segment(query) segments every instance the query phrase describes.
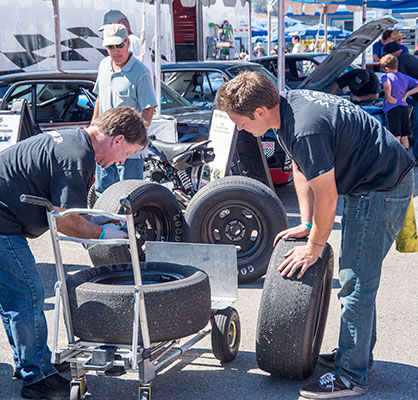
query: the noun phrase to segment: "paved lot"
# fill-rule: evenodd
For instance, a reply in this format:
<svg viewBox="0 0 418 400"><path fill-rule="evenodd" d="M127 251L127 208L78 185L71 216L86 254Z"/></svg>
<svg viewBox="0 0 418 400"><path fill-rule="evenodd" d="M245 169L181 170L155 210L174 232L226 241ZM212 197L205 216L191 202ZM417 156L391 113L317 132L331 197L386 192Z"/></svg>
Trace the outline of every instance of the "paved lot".
<svg viewBox="0 0 418 400"><path fill-rule="evenodd" d="M242 343L236 360L223 366L213 357L209 337L200 342L179 360L161 372L153 381L153 400L197 399L204 400L221 399L225 400L274 399L298 399L298 391L301 385L326 372L325 368L317 367L313 377L303 382L274 379L257 368L255 357L255 340L256 324L263 279L239 289L239 298L235 306L240 314L242 326ZM396 400L418 399L418 254L401 254L392 249L385 261L380 289L377 300L378 316L378 340L375 351L375 363L370 375L370 389L363 399ZM91 374L86 378L90 392L89 399L100 400L114 399L133 400L138 398L136 374L131 373L118 378L101 377ZM51 335L53 316L53 287L55 280L55 268L49 236L47 234L30 242L47 290L45 308ZM13 370L12 354L3 329L0 329L0 400L20 399L21 382L11 379ZM338 337L339 309L337 298L338 282L335 274L329 315L322 350L329 351L336 346ZM88 255L79 245L63 243L63 256L69 273L90 266ZM298 223L298 210L292 184L277 190L288 212L290 226ZM330 240L338 260L338 246L340 235L340 219L338 215ZM415 193L415 212L418 217L418 189ZM60 341L65 344L65 333L62 328ZM418 168L415 168L415 177L418 182Z"/></svg>

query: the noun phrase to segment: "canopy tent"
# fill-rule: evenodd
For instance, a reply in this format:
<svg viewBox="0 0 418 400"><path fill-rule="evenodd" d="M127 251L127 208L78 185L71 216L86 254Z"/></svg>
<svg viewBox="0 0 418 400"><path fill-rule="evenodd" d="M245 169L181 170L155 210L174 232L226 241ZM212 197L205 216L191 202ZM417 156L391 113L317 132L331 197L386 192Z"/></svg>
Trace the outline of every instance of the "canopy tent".
<svg viewBox="0 0 418 400"><path fill-rule="evenodd" d="M309 14L315 13L315 7L320 8L320 12L335 11L340 4L346 6L350 11L354 11L353 7L362 8L363 12L363 22L366 22L366 8L397 9L418 9L418 0L353 0L333 1L311 0L270 0L271 7L274 6L278 8L279 21L278 28L279 35L278 44L280 50L278 53L278 68L284 71L284 53L285 31L284 17L290 5L292 8L292 12L296 15L300 14L304 11ZM284 75L281 74L278 80L279 90L284 92ZM365 59L363 55L363 66L365 63Z"/></svg>

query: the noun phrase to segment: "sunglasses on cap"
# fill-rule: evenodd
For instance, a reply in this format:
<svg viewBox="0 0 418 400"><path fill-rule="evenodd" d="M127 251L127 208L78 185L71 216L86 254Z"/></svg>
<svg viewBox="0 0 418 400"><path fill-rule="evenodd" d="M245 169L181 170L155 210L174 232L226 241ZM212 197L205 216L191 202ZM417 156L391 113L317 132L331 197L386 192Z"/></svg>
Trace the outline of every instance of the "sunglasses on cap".
<svg viewBox="0 0 418 400"><path fill-rule="evenodd" d="M107 49L112 50L115 48L120 49L122 49L125 45L127 40L125 39L123 42L118 45L110 45L106 46Z"/></svg>

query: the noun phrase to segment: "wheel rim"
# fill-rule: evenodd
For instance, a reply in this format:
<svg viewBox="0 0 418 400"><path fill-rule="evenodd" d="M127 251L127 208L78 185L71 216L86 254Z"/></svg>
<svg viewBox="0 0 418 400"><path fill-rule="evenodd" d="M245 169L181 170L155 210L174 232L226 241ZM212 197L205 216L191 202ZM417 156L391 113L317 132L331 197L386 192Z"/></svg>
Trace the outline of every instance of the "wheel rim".
<svg viewBox="0 0 418 400"><path fill-rule="evenodd" d="M267 222L264 216L259 209L245 201L239 200L234 202L226 201L220 203L208 210L202 224L202 238L204 242L216 244L227 244L236 246L237 250L238 265L249 264L258 258L265 248L267 244L268 235L266 234L265 229Z"/></svg>
<svg viewBox="0 0 418 400"><path fill-rule="evenodd" d="M228 334L228 345L231 349L232 348L234 347L236 343L237 333L237 327L235 321L231 321L229 325Z"/></svg>
<svg viewBox="0 0 418 400"><path fill-rule="evenodd" d="M179 280L184 279L184 276L180 274L172 272L159 271L155 271L141 270L142 283L146 285L149 284L157 284L175 281ZM112 273L101 275L101 276L91 280L91 282L100 284L121 285L135 285L132 269L127 271L121 271L117 273Z"/></svg>
<svg viewBox="0 0 418 400"><path fill-rule="evenodd" d="M164 211L158 207L149 205L138 210L133 214L134 219L135 233L137 241L139 253L140 255L144 253L145 241L167 241L170 236L170 222L168 217Z"/></svg>

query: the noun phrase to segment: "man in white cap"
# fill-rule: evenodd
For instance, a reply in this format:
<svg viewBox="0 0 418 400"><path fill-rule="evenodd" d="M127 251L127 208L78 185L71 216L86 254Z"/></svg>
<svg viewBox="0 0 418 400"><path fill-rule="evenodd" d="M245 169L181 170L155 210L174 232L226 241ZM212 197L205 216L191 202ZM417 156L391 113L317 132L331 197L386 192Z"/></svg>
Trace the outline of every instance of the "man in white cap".
<svg viewBox="0 0 418 400"><path fill-rule="evenodd" d="M109 109L126 106L131 107L141 114L146 126L150 125L157 102L155 96L150 71L129 52L129 40L127 28L120 24L105 25L103 32L103 44L107 49L109 56L101 61L95 86L93 90L97 97L92 121ZM143 173L143 156L139 152L126 160L124 165L115 164L103 169L100 165L96 165L96 175L95 188L98 195L114 183L125 179L142 179Z"/></svg>
<svg viewBox="0 0 418 400"><path fill-rule="evenodd" d="M148 68L153 76L155 75L154 68L154 64L152 61L151 54L148 47L146 45L142 47L142 44L140 39L137 35L133 34L130 25L129 21L126 15L119 10L109 10L104 16L103 26L99 27L99 31L102 31L106 25L113 24L123 24L128 31L130 44L129 45L129 51L141 62ZM145 51L142 53L143 49Z"/></svg>

